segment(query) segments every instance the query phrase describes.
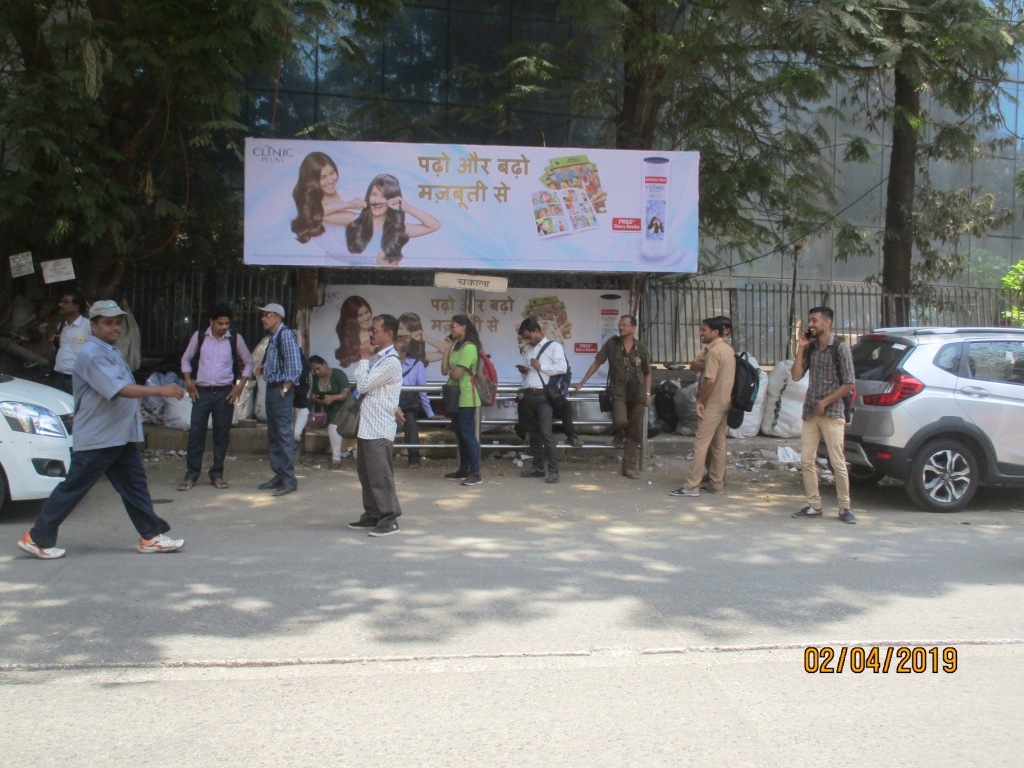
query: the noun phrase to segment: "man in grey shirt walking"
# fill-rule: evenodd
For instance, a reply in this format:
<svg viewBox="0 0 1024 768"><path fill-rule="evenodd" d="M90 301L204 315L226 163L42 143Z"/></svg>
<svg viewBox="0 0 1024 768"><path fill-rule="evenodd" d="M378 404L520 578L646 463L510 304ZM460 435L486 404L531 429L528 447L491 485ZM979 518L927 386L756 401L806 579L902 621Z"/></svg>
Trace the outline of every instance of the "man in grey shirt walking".
<svg viewBox="0 0 1024 768"><path fill-rule="evenodd" d="M92 336L78 355L73 372L75 409L74 430L74 449L67 477L53 492L44 505L32 529L24 534L17 546L39 559L56 559L65 556L65 550L55 546L60 525L104 474L121 497L127 512L140 537L137 549L141 554L179 551L186 542L166 536L171 525L155 514L138 446L144 439L138 399L149 396L184 398L185 390L174 384L159 386L138 385L120 352L114 346L121 334L123 310L113 300L95 302L89 309Z"/></svg>

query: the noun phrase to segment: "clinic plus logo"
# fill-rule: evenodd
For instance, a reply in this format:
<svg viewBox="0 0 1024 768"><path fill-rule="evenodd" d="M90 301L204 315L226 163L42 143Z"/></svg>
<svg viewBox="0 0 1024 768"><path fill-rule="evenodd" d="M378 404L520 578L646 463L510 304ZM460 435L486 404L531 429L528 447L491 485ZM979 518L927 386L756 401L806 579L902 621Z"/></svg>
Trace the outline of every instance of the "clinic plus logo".
<svg viewBox="0 0 1024 768"><path fill-rule="evenodd" d="M267 164L278 164L287 162L295 157L293 148L280 148L266 145L254 146L252 150L252 155L256 162Z"/></svg>

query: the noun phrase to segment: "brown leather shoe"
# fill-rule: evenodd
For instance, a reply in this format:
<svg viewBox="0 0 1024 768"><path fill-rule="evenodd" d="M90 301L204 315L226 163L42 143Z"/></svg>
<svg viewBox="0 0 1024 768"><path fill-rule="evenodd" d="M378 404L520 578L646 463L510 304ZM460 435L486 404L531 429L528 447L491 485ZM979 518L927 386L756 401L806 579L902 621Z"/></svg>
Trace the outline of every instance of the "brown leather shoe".
<svg viewBox="0 0 1024 768"><path fill-rule="evenodd" d="M632 469L626 469L621 473L627 478L635 480L639 480L640 476L638 472Z"/></svg>

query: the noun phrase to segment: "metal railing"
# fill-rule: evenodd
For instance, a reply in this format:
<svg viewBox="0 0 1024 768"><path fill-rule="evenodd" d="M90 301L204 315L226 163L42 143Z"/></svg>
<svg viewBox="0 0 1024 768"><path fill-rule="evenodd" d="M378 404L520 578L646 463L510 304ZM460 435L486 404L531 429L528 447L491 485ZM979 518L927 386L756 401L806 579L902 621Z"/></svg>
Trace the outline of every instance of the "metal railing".
<svg viewBox="0 0 1024 768"><path fill-rule="evenodd" d="M489 439L485 442L484 434L493 435L493 431L485 430L487 426L499 428L498 433L504 431L513 432L518 419L485 417L485 412L501 403L518 401L519 386L498 384L495 406L479 408L476 426L476 434L481 450L528 450L529 446L518 439L514 442ZM579 393L566 398L570 403L583 402L597 403L599 392L604 391L604 387L582 387ZM414 448L419 450L444 449L450 450L456 445L451 442L422 442L414 444L396 441L393 448ZM608 442L584 442L582 446L577 447L556 441L556 447L562 450L606 450L616 448ZM423 386L404 386L402 391L415 392L426 392L431 400L440 399L442 383ZM611 416L597 420L591 419L581 420L574 418L572 423L577 427L592 427L611 428ZM645 412L640 449L640 469L644 470L647 442L647 416ZM420 419L420 428L423 432L430 425L451 425L451 418ZM562 425L561 419L554 419L553 424Z"/></svg>
<svg viewBox="0 0 1024 768"><path fill-rule="evenodd" d="M133 312L140 330L143 356L177 360L185 349L192 334L197 330L205 330L208 324L207 313L214 304L223 303L231 306L234 314L232 324L252 348L264 335L258 308L270 302L282 303L287 307L294 307L294 288L285 284L286 268L239 267L195 272L165 271L131 272L123 282L119 299L124 298Z"/></svg>
<svg viewBox="0 0 1024 768"><path fill-rule="evenodd" d="M732 282L705 278L683 279L676 277L651 278L640 300L641 335L657 364L688 363L700 349L699 330L701 319L724 314L733 320L733 346L749 353L765 366L790 358L810 307L826 305L836 310L835 330L850 341L883 324L883 316L898 316L892 311L906 306L911 325L998 326L1020 323L1012 318L1012 308L1024 306L1024 298L1003 290L952 286L931 286L916 294L888 294L878 284L765 281ZM143 355L177 360L194 331L206 327L206 310L214 303L226 303L235 310L234 325L253 346L263 335L257 307L272 301L295 307L295 287L286 284L287 269L236 265L205 271L132 271L125 277L119 297L127 300L139 322Z"/></svg>
<svg viewBox="0 0 1024 768"><path fill-rule="evenodd" d="M480 407L478 414L476 434L481 441L481 447L504 449L523 448L522 442L506 443L495 441L484 444L481 437L494 431L513 431L519 419L485 417L483 413L497 407L499 403L517 402L520 386L499 384L497 388L496 406ZM599 392L604 391L604 387L585 387L580 390L580 394L565 398L570 402L597 402ZM426 392L433 403L435 399L440 400L442 383L423 386L403 386L403 392ZM452 443L421 443L417 445L396 442L394 448L452 448ZM611 427L611 417L599 420L573 420L574 426L593 427ZM451 425L451 418L437 418L428 420L421 420L419 424L436 424ZM582 449L602 449L610 447L605 443L583 444ZM563 420L556 418L552 424L561 425ZM559 443L559 448L571 448L572 446ZM484 427L497 427L499 430L488 430Z"/></svg>
<svg viewBox="0 0 1024 768"><path fill-rule="evenodd" d="M733 322L733 346L750 354L764 366L790 358L811 307L830 306L835 312L834 331L852 343L863 334L883 325L883 318L904 304L912 326L1001 326L1009 324L1008 311L1023 304L1021 297L999 289L973 288L953 286L932 286L917 294L885 294L879 285L862 283L798 283L794 285L779 281L747 282L736 284L704 279L682 280L676 279L652 279L641 302L642 335L656 363L682 363L692 360L700 349L699 328L702 319L726 314Z"/></svg>

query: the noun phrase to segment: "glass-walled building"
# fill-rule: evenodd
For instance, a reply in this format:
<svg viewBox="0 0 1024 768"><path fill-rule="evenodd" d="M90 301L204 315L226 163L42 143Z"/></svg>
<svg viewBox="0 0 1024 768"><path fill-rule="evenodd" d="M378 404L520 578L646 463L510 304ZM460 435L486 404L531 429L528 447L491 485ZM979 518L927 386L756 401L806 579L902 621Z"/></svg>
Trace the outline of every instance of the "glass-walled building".
<svg viewBox="0 0 1024 768"><path fill-rule="evenodd" d="M519 94L509 97L508 50L514 43L526 40L538 48L562 46L574 36L572 25L556 17L557 2L536 0L409 0L382 35L361 35L354 26L347 30L355 55L330 45L308 47L298 63L289 64L277 78L250 80L247 119L252 135L285 138L317 137L341 140L596 147L614 146L609 115L579 113L575 105ZM874 257L845 262L835 260L835 248L828 236L812 238L799 253L798 270L802 280L858 282L879 274L889 156L885 127L869 163L843 163L845 125L835 120L830 127L833 138L828 150L836 201L834 214L873 234ZM1009 148L965 165L934 165L930 172L936 186L954 188L982 187L996 196L996 208L1021 209L1014 183L1021 161L1021 141L1015 140ZM965 235L959 248L967 254L967 267L957 283L980 287L995 287L1011 265L1024 257L1021 223L1016 221L982 239ZM715 274L728 279L791 280L794 268L793 252L774 252L745 263L727 254L714 254L726 266ZM1018 80L1023 73L1017 65L1004 104L1005 136L1021 136ZM837 107L843 94L834 95Z"/></svg>

